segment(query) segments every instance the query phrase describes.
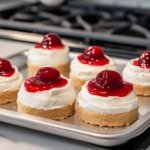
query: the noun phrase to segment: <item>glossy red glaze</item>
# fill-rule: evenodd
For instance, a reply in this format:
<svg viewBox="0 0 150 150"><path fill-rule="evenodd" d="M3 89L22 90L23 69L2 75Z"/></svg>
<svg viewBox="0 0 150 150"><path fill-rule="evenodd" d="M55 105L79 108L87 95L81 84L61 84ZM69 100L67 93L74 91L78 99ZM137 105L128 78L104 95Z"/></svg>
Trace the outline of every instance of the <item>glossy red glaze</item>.
<svg viewBox="0 0 150 150"><path fill-rule="evenodd" d="M140 55L138 60L134 60L133 65L143 68L145 68L149 70L150 70L150 50L146 51L145 51Z"/></svg>
<svg viewBox="0 0 150 150"><path fill-rule="evenodd" d="M102 66L109 63L109 61L104 55L103 51L100 47L96 46L94 46L87 48L84 52L84 53L78 56L78 59L81 63L86 64L92 65L95 66Z"/></svg>
<svg viewBox="0 0 150 150"><path fill-rule="evenodd" d="M121 76L118 72L110 70L105 70L101 72L97 75L96 80L96 82L99 87L103 89L113 89L118 88L124 86L122 77Z"/></svg>
<svg viewBox="0 0 150 150"><path fill-rule="evenodd" d="M60 79L60 75L59 71L54 68L50 67L44 67L40 69L39 69L34 79L35 84L36 83L40 81L39 85L40 84L45 83L58 81Z"/></svg>
<svg viewBox="0 0 150 150"><path fill-rule="evenodd" d="M29 92L33 92L33 93L35 92L49 90L53 88L60 88L66 85L68 82L67 80L61 77L59 71L56 70L56 69L49 67L44 67L40 69L37 73L35 77L32 77L26 80L24 84L27 91Z"/></svg>
<svg viewBox="0 0 150 150"><path fill-rule="evenodd" d="M15 72L15 69L13 68L8 60L1 58L0 59L0 76L8 77L12 76Z"/></svg>
<svg viewBox="0 0 150 150"><path fill-rule="evenodd" d="M106 70L101 72L100 72L95 79L94 79L90 81L89 80L88 86L88 88L87 86L89 92L94 95L106 97L110 96L114 96L123 97L130 93L133 89L133 85L130 83L123 81L121 75L118 73L114 71Z"/></svg>
<svg viewBox="0 0 150 150"><path fill-rule="evenodd" d="M59 49L63 49L64 47L64 46L61 41L60 37L58 35L49 33L50 34L45 35L42 42L35 45L35 48L41 48L47 50Z"/></svg>

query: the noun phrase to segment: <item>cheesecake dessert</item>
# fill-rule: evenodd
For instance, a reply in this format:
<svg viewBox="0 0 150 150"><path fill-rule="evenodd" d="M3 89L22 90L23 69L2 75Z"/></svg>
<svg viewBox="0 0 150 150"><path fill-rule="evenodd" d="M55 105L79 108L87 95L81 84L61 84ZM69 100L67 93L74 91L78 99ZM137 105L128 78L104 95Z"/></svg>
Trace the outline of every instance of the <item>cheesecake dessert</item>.
<svg viewBox="0 0 150 150"><path fill-rule="evenodd" d="M77 91L80 91L82 86L83 86L86 81L96 77L96 76L99 72L104 70L107 69L117 71L117 67L113 59L104 54L102 48L101 48L97 46L91 46L85 50L83 54L81 54L74 59L71 63L71 67L70 75L69 75L72 80L74 86Z"/></svg>
<svg viewBox="0 0 150 150"><path fill-rule="evenodd" d="M61 120L66 118L74 114L75 110L75 91L70 79L67 79L67 78L60 75L59 71L54 68L48 67L43 67L37 72L36 76L31 77L26 80L22 85L20 90L18 94L18 98L17 102L18 108L18 112L24 113L41 117L48 118L48 119Z"/></svg>
<svg viewBox="0 0 150 150"><path fill-rule="evenodd" d="M92 125L105 126L114 127L118 127L132 124L133 122L137 120L139 115L138 112L138 100L135 94L133 89L133 85L130 83L122 80L122 78L120 74L114 71L108 70L104 70L97 75L96 78L86 82L82 88L77 98L77 105L76 103L77 113L78 117L80 118L87 123L91 124Z"/></svg>
<svg viewBox="0 0 150 150"><path fill-rule="evenodd" d="M41 43L36 44L34 47L35 48L30 49L28 55L28 60L27 64L28 66L29 76L31 76L35 75L40 68L45 67L51 67L55 68L64 76L68 77L69 72L70 68L69 48L69 47L61 42L61 40L59 36L55 34L50 33L46 35L45 35Z"/></svg>
<svg viewBox="0 0 150 150"><path fill-rule="evenodd" d="M145 51L138 57L140 58L136 58L129 61L125 67L122 73L124 79L127 81L132 83L135 91L137 95L146 96L150 96L150 50L146 51Z"/></svg>
<svg viewBox="0 0 150 150"><path fill-rule="evenodd" d="M15 102L17 99L18 90L19 90L23 81L23 77L19 72L16 66L12 66L10 62L8 60L1 58L0 59L0 104L7 104L5 103Z"/></svg>

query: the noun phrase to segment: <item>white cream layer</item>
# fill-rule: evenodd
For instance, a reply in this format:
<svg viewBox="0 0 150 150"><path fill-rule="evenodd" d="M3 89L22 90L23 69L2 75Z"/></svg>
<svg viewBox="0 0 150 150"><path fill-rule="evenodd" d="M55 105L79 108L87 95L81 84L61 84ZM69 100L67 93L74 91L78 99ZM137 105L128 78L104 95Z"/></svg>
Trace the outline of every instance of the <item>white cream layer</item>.
<svg viewBox="0 0 150 150"><path fill-rule="evenodd" d="M140 85L145 86L150 86L150 71L148 71L145 69L141 68L137 66L135 66L134 67L133 62L135 59L133 59L129 61L125 67L122 73L123 79L126 81L131 82L131 83Z"/></svg>
<svg viewBox="0 0 150 150"><path fill-rule="evenodd" d="M18 70L14 65L13 67L15 68L15 72L12 76L8 77L0 76L0 92L12 91L20 89L21 85L23 81L23 77L22 74L20 74Z"/></svg>
<svg viewBox="0 0 150 150"><path fill-rule="evenodd" d="M50 50L45 50L41 48L34 48L30 49L28 55L28 59L33 65L42 66L55 66L68 63L70 61L69 54L69 50L68 46L66 46L62 49Z"/></svg>
<svg viewBox="0 0 150 150"><path fill-rule="evenodd" d="M77 99L80 106L84 109L88 111L90 111L103 114L118 114L122 113L129 112L137 108L138 106L138 100L134 92L135 91L133 91L126 96L124 97L120 97L114 96L104 97L93 95L89 93L87 87L88 81L87 81L80 92Z"/></svg>
<svg viewBox="0 0 150 150"><path fill-rule="evenodd" d="M109 63L105 65L101 66L94 66L86 64L81 63L78 59L77 56L71 63L71 67L70 65L71 73L72 75L78 78L85 80L89 80L96 77L97 74L102 71L108 69L108 70L112 70L117 71L117 67L113 59L112 59L105 55L105 58L106 56L109 60Z"/></svg>
<svg viewBox="0 0 150 150"><path fill-rule="evenodd" d="M32 93L27 91L24 86L24 82L22 85L20 90L18 94L18 100L23 104L27 106L29 106L33 108L47 110L52 110L52 109L64 107L70 104L74 104L73 103L75 100L75 92L74 87L73 87L70 79L68 79L68 81L67 85L61 88L54 88L50 90L46 90L46 91Z"/></svg>

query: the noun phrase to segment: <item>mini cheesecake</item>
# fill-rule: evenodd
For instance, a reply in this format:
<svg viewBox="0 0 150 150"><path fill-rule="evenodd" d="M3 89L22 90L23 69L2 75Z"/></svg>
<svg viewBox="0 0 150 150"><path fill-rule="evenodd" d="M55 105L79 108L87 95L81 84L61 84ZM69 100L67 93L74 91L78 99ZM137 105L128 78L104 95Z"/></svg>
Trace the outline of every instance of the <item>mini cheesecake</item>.
<svg viewBox="0 0 150 150"><path fill-rule="evenodd" d="M96 77L96 76L99 72L104 70L107 69L113 70L117 71L117 67L115 63L112 59L105 55L104 54L102 48L101 48L97 46L91 46L85 50L83 54L81 54L74 59L71 63L71 68L70 75L69 75L72 80L74 86L77 91L80 91L82 86L83 86L85 82L91 79Z"/></svg>
<svg viewBox="0 0 150 150"><path fill-rule="evenodd" d="M133 59L128 62L124 69L122 73L123 77L126 81L128 81L132 83L135 91L137 95L146 96L150 96L150 50L146 51L145 51L138 57L140 58Z"/></svg>
<svg viewBox="0 0 150 150"><path fill-rule="evenodd" d="M0 59L0 104L7 104L5 103L15 102L17 99L18 90L19 90L23 81L23 77L19 72L16 66L12 66L10 62L8 60L1 58Z"/></svg>
<svg viewBox="0 0 150 150"><path fill-rule="evenodd" d="M70 64L69 51L69 47L61 42L61 40L59 36L55 34L50 33L46 35L45 35L42 42L35 45L34 48L30 49L28 55L28 60L27 64L28 66L29 76L35 75L40 68L45 67L52 67L56 69L64 76L68 77L68 76L70 69Z"/></svg>
<svg viewBox="0 0 150 150"><path fill-rule="evenodd" d="M53 68L49 67L43 67L37 72L36 76L31 77L25 81L22 85L20 90L18 94L18 102L17 100L18 108L18 112L24 113L41 117L48 118L48 119L61 120L66 118L74 114L75 110L75 91L70 79L68 79L60 75L59 71Z"/></svg>
<svg viewBox="0 0 150 150"><path fill-rule="evenodd" d="M97 77L91 80L86 82L79 94L77 100L77 114L79 118L80 118L87 123L91 124L92 125L105 126L114 127L118 127L132 124L133 122L137 120L139 115L138 112L138 100L133 90L133 86L132 84L122 80L122 78L120 74L114 71L106 70L104 70L97 75Z"/></svg>

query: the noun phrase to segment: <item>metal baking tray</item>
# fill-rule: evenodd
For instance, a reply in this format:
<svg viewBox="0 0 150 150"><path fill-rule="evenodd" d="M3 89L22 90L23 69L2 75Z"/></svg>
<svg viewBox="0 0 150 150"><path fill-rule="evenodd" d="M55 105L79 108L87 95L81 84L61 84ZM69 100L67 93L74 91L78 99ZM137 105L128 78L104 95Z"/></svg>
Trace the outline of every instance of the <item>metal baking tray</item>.
<svg viewBox="0 0 150 150"><path fill-rule="evenodd" d="M140 115L138 120L136 122L129 126L116 128L93 126L85 123L76 116L76 114L62 121L56 121L42 118L29 115L23 114L17 112L17 107L16 103L10 103L5 105L1 105L0 108L0 121L28 128L45 132L70 138L95 144L105 146L114 146L119 145L126 142L131 139L139 135L143 132L148 128L150 127L150 97L138 97L139 99L139 111ZM9 58L8 58L11 62L13 64L17 66L20 71L24 76L24 78L27 78L27 69L26 62L27 58L26 57L25 52L23 53L17 54ZM128 60L123 60L115 59L115 60L119 67L120 72L121 71L125 65L127 61ZM70 54L71 57L73 57L77 54L71 53Z"/></svg>

